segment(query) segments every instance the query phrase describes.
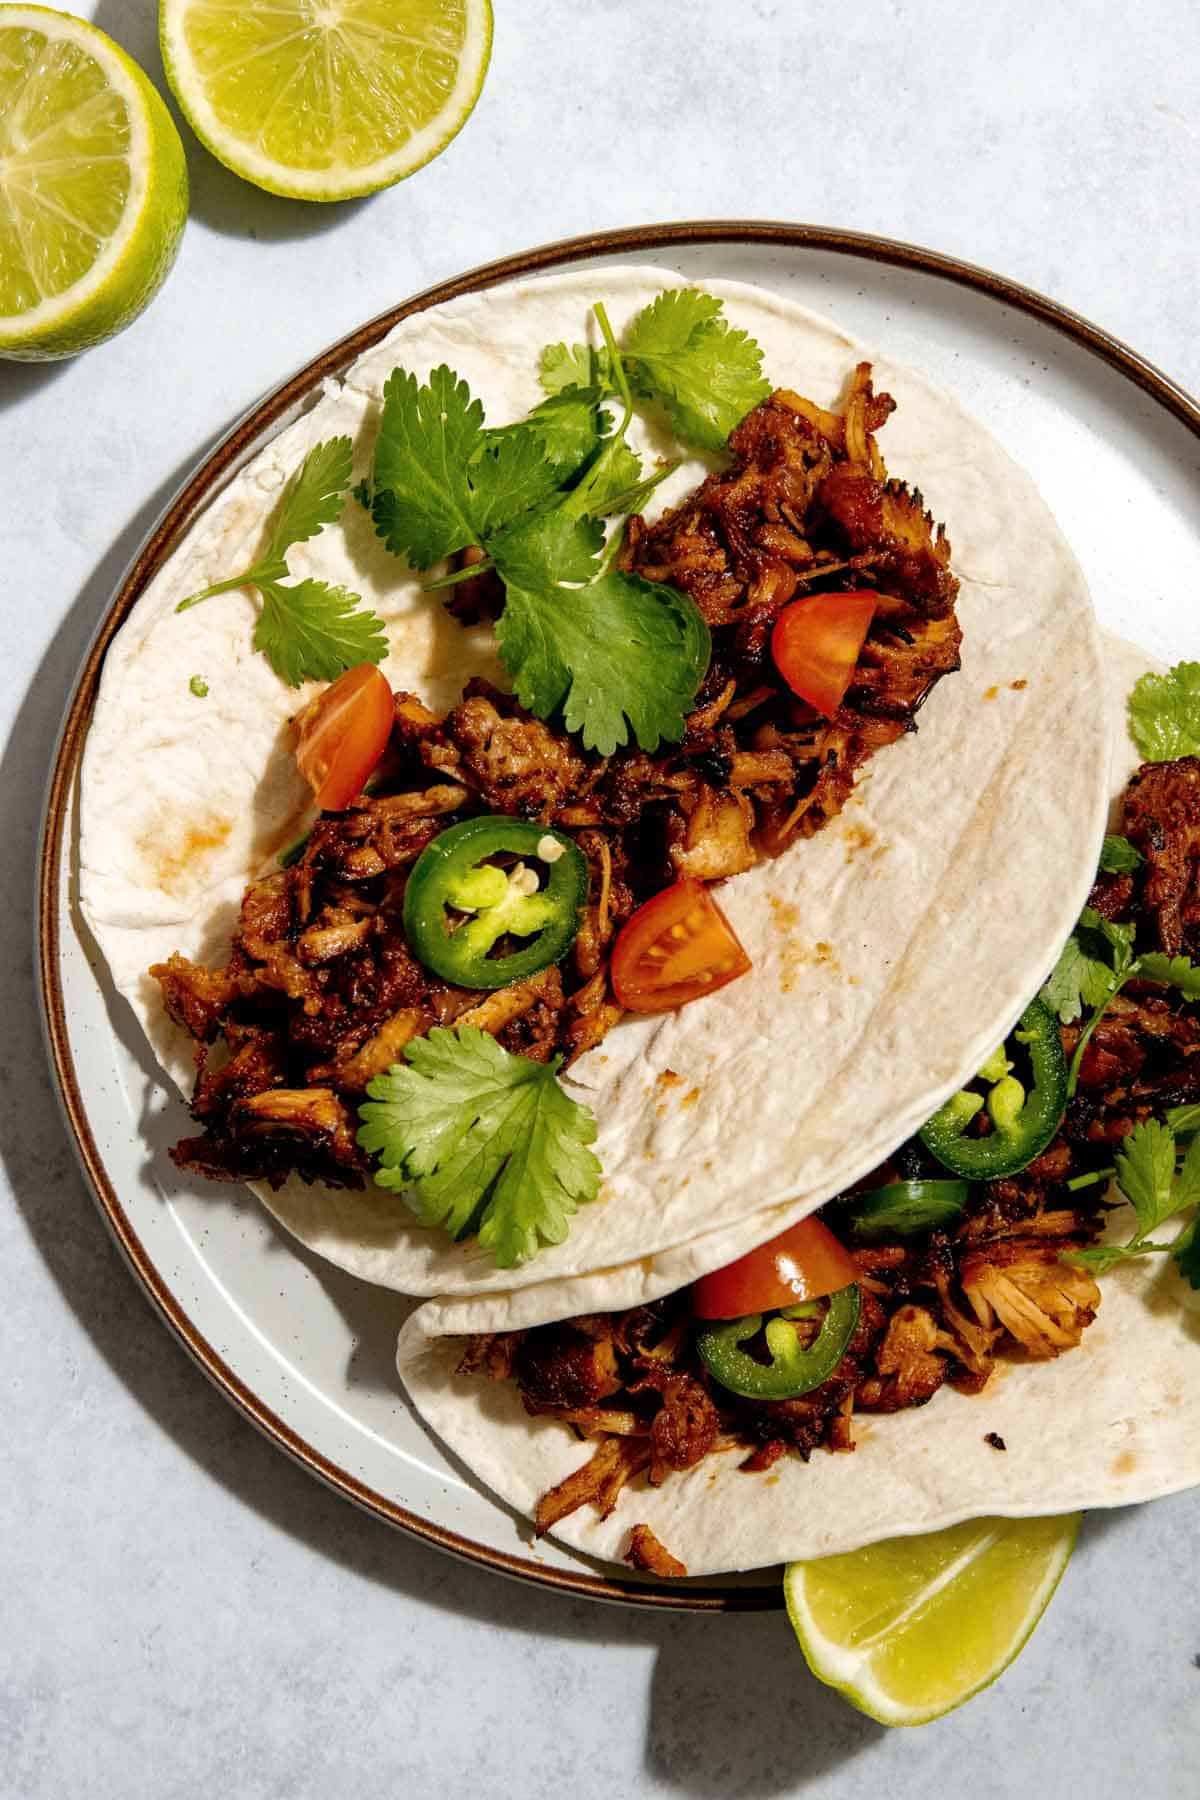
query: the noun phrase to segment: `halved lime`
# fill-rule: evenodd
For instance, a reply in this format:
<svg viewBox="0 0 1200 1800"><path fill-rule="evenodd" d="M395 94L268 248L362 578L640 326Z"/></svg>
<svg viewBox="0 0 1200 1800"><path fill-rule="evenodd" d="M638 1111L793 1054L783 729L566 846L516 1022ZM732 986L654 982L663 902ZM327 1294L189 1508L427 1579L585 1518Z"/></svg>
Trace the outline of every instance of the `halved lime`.
<svg viewBox="0 0 1200 1800"><path fill-rule="evenodd" d="M396 182L436 156L461 128L477 101L489 60L492 34L491 0L160 0L160 36L167 77L193 129L210 151L237 174L265 189L287 196L328 201L363 195Z"/></svg>
<svg viewBox="0 0 1200 1800"><path fill-rule="evenodd" d="M70 355L112 336L135 319L160 286L176 255L188 207L187 172L181 141L163 102L138 66L108 36L77 18L35 6L0 4L0 356L35 361Z"/></svg>
<svg viewBox="0 0 1200 1800"><path fill-rule="evenodd" d="M1075 1546L1081 1514L1044 1518L975 1520L929 1534L886 1540L853 1552L788 1565L783 1585L789 1616L812 1672L881 1724L909 1726L925 1723L952 1711L996 1679L1024 1646L1047 1606Z"/></svg>

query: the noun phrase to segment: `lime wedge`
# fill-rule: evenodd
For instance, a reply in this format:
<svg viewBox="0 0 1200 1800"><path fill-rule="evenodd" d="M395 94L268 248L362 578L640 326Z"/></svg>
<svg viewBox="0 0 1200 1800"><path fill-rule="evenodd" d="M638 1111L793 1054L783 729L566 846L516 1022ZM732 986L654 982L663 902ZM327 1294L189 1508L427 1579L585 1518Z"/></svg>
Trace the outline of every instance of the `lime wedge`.
<svg viewBox="0 0 1200 1800"><path fill-rule="evenodd" d="M184 148L163 102L138 66L102 32L74 17L36 6L0 5L0 356L35 361L70 355L112 336L131 322L152 298L174 260L187 213L188 195Z"/></svg>
<svg viewBox="0 0 1200 1800"><path fill-rule="evenodd" d="M789 1616L812 1672L881 1724L908 1726L923 1724L952 1711L997 1678L1023 1647L1046 1608L1075 1546L1080 1514L1044 1518L974 1520L933 1533L883 1541L853 1552L787 1565L783 1584Z"/></svg>
<svg viewBox="0 0 1200 1800"><path fill-rule="evenodd" d="M491 0L160 0L160 34L166 75L192 127L210 151L237 174L265 189L292 197L329 201L363 195L396 182L435 157L461 128L477 101L489 59L492 34Z"/></svg>

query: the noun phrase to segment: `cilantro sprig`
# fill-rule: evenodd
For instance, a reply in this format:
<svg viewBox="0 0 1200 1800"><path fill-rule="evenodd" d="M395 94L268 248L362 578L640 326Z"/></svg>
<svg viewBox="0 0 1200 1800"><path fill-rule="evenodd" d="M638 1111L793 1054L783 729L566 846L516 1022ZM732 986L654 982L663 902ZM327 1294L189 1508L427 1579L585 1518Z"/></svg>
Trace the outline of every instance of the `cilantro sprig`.
<svg viewBox="0 0 1200 1800"><path fill-rule="evenodd" d="M402 1194L424 1225L445 1227L456 1240L473 1233L502 1269L528 1261L542 1245L563 1242L576 1208L596 1198L601 1166L589 1147L597 1135L591 1110L567 1096L555 1076L561 1057L544 1064L507 1052L487 1033L465 1025L454 1030L436 1027L404 1048L405 1061L372 1080L360 1110L359 1144L380 1159L374 1178L379 1185Z"/></svg>
<svg viewBox="0 0 1200 1800"><path fill-rule="evenodd" d="M377 532L389 548L423 571L470 545L483 548L485 560L428 585L440 588L492 568L503 583L506 601L496 627L499 652L520 702L541 719L559 714L587 748L608 756L633 736L644 751L680 738L711 656L708 629L690 597L613 567L620 536L606 539L603 519L641 503L669 468L647 477L626 439L634 410L633 391L602 305L595 311L606 345L603 384L571 385L553 394L518 426L487 432L481 405L464 382L443 364L422 384L401 368L388 379L370 486L371 508ZM619 398L623 417L612 432L598 410L606 392ZM584 441L580 408L597 422L592 440Z"/></svg>
<svg viewBox="0 0 1200 1800"><path fill-rule="evenodd" d="M1153 1235L1168 1220L1200 1202L1200 1136L1193 1138L1177 1171L1177 1135L1170 1125L1151 1118L1132 1129L1115 1158L1115 1178L1119 1189L1135 1210L1136 1230L1124 1244L1102 1244L1089 1249L1065 1252L1065 1258L1099 1275L1132 1258L1154 1253L1171 1254L1180 1272L1194 1289L1200 1289L1200 1239L1195 1217L1171 1243L1155 1241Z"/></svg>
<svg viewBox="0 0 1200 1800"><path fill-rule="evenodd" d="M340 517L351 478L352 444L346 436L315 444L283 492L264 553L253 565L181 601L174 610L180 613L205 600L241 588L257 588L262 604L253 637L254 647L265 655L276 674L289 686L298 687L307 679L331 680L356 663L383 661L388 647L382 623L371 611L361 608L359 595L321 580L308 579L288 584L287 553L294 545L312 538Z"/></svg>
<svg viewBox="0 0 1200 1800"><path fill-rule="evenodd" d="M730 432L771 390L762 374L762 350L748 335L724 320L722 301L695 288L667 289L635 316L625 333L619 353L633 387L643 398L663 404L677 438L694 447L710 451L723 449ZM541 355L540 380L548 395L565 395L575 388L616 392L616 374L612 349L560 344L545 347Z"/></svg>

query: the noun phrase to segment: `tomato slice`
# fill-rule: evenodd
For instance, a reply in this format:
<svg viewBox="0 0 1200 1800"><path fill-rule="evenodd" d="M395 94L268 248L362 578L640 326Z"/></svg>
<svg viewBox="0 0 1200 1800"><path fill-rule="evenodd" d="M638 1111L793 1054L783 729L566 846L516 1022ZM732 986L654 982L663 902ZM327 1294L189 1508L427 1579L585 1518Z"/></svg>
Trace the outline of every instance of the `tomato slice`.
<svg viewBox="0 0 1200 1800"><path fill-rule="evenodd" d="M393 721L393 696L387 680L374 665L365 663L347 670L301 713L296 722L298 737L296 752L297 764L313 790L315 802L323 810L341 810L359 794L387 745Z"/></svg>
<svg viewBox="0 0 1200 1800"><path fill-rule="evenodd" d="M824 593L796 601L783 608L774 625L771 642L772 656L781 674L793 691L830 719L842 704L877 605L878 595L864 589L841 593Z"/></svg>
<svg viewBox="0 0 1200 1800"><path fill-rule="evenodd" d="M666 888L640 907L623 926L614 945L611 966L612 987L619 1003L630 1011L650 1013L676 1008L723 986L751 969L751 961L704 883L690 876Z"/></svg>
<svg viewBox="0 0 1200 1800"><path fill-rule="evenodd" d="M781 1308L807 1299L817 1299L859 1281L859 1270L852 1256L818 1217L808 1217L727 1266L701 1277L692 1288L692 1311L697 1317L709 1319L738 1318Z"/></svg>

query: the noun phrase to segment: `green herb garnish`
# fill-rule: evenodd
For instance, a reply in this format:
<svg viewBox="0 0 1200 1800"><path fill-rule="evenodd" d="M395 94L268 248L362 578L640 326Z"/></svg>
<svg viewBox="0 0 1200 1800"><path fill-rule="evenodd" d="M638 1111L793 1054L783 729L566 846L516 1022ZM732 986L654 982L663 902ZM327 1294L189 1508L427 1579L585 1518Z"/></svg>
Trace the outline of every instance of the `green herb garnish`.
<svg viewBox="0 0 1200 1800"><path fill-rule="evenodd" d="M632 380L640 392L663 403L677 435L686 442L708 450L723 450L730 432L751 409L769 395L771 385L762 377L762 354L757 344L743 331L734 329L721 317L722 302L695 289L666 290L634 319L625 335L621 353L629 358Z"/></svg>
<svg viewBox="0 0 1200 1800"><path fill-rule="evenodd" d="M1071 1023L1080 1017L1084 1005L1094 1009L1078 1040L1070 1065L1067 1093L1070 1098L1076 1090L1080 1065L1087 1045L1115 997L1130 980L1137 979L1176 988L1186 999L1200 999L1200 968L1184 956L1169 957L1157 951L1134 955L1135 925L1110 922L1092 908L1085 908L1051 975L1041 991L1041 997L1063 1023Z"/></svg>
<svg viewBox="0 0 1200 1800"><path fill-rule="evenodd" d="M1200 1290L1200 1241L1197 1237L1197 1223L1194 1219L1172 1243L1152 1242L1152 1234L1172 1217L1200 1202L1200 1138L1193 1140L1176 1175L1176 1137L1170 1126L1152 1119L1135 1126L1115 1158L1115 1179L1121 1192L1134 1208L1138 1227L1126 1243L1102 1245L1064 1253L1066 1260L1082 1265L1098 1275L1131 1258L1153 1253L1169 1253L1192 1287Z"/></svg>
<svg viewBox="0 0 1200 1800"><path fill-rule="evenodd" d="M398 1064L368 1084L369 1100L360 1106L359 1145L380 1158L374 1179L381 1186L400 1193L425 1225L443 1225L456 1240L473 1233L503 1269L529 1260L542 1245L563 1242L575 1208L596 1198L601 1166L589 1147L597 1133L591 1111L565 1094L555 1075L562 1058L542 1063L507 1052L483 1031L462 1025L455 1030L437 1027L405 1048L406 1065Z"/></svg>
<svg viewBox="0 0 1200 1800"><path fill-rule="evenodd" d="M340 517L351 478L352 444L347 436L316 444L283 492L265 552L254 565L181 601L175 609L178 613L214 596L241 588L256 587L263 602L253 636L254 648L264 653L276 674L291 687L310 679L331 680L359 662L380 663L388 652L382 623L372 612L360 609L360 595L312 578L285 585L289 573L286 558L290 547L313 537Z"/></svg>
<svg viewBox="0 0 1200 1800"><path fill-rule="evenodd" d="M1200 663L1184 661L1174 665L1164 676L1148 672L1135 683L1127 703L1129 730L1135 744L1146 761L1159 762L1200 753Z"/></svg>
<svg viewBox="0 0 1200 1800"><path fill-rule="evenodd" d="M731 327L723 317L722 301L695 288L665 290L633 319L624 336L620 353L634 388L642 397L663 403L676 435L684 442L707 451L724 449L729 433L770 391L770 384L762 375L762 350L745 332ZM547 394L564 394L577 387L616 392L611 350L561 344L546 346L541 355L540 380Z"/></svg>
<svg viewBox="0 0 1200 1800"><path fill-rule="evenodd" d="M193 675L188 682L189 690L194 697L201 698L207 697L210 691L208 685L200 675Z"/></svg>
<svg viewBox="0 0 1200 1800"><path fill-rule="evenodd" d="M562 390L519 427L486 433L482 408L451 370L439 366L423 386L401 369L388 378L371 486L376 529L389 548L423 569L471 545L483 548L487 560L429 585L441 587L494 568L507 596L496 629L500 655L522 704L541 719L562 711L567 730L580 734L585 747L609 756L632 735L646 752L679 738L709 662L710 636L694 603L678 591L617 570L612 565L619 538L607 544L602 519L647 493L665 471L647 480L626 441L634 400L602 306L595 310L608 346L606 364L624 413L616 432L597 435L581 460L564 486L561 462L541 435L546 419L573 407L599 408L599 388Z"/></svg>
<svg viewBox="0 0 1200 1800"><path fill-rule="evenodd" d="M1127 837L1111 834L1104 837L1098 869L1104 873L1133 873L1141 866L1143 859L1140 853Z"/></svg>

